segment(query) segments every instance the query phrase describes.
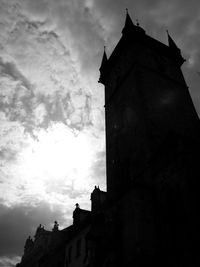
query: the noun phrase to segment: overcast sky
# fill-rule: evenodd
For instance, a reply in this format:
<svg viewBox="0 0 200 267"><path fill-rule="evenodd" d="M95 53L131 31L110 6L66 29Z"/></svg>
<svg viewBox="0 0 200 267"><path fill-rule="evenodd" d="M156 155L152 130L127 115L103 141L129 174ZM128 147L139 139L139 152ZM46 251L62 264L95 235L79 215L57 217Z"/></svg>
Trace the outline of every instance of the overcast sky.
<svg viewBox="0 0 200 267"><path fill-rule="evenodd" d="M104 45L109 56L120 38L125 19L125 9L129 8L129 13L133 20L139 19L140 25L145 29L146 33L163 42L167 42L166 28L181 49L183 57L187 60L183 67L183 71L196 108L200 112L200 5L200 0L135 0L70 0L0 0L0 266L14 266L23 252L24 242L28 235L34 235L37 226L41 223L48 229L52 229L54 220L58 220L62 228L67 226L71 223L72 211L77 201L82 208L90 209L90 194L95 185L100 185L101 189L105 190L105 149L104 126L104 87L98 83L99 71Z"/></svg>

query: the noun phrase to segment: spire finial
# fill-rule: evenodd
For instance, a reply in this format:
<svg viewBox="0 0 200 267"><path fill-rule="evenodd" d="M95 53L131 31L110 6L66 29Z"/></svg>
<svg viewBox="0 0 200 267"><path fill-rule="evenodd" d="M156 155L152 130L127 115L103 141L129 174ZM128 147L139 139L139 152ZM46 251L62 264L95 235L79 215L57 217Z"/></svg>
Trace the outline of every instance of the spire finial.
<svg viewBox="0 0 200 267"><path fill-rule="evenodd" d="M125 23L124 27L122 31L123 35L126 31L127 32L132 29L134 25L128 12L128 10L126 7L126 16Z"/></svg>
<svg viewBox="0 0 200 267"><path fill-rule="evenodd" d="M106 47L104 44L104 51L102 60L100 68L100 72L101 70L104 66L107 61L107 57L106 53L105 49L106 51Z"/></svg>
<svg viewBox="0 0 200 267"><path fill-rule="evenodd" d="M104 81L102 80L103 72L104 69L108 60L107 57L106 53L105 49L106 51L106 47L104 44L104 50L102 59L100 69L99 67L100 73L99 83L100 82Z"/></svg>
<svg viewBox="0 0 200 267"><path fill-rule="evenodd" d="M138 19L136 19L136 25L139 26L140 25Z"/></svg>

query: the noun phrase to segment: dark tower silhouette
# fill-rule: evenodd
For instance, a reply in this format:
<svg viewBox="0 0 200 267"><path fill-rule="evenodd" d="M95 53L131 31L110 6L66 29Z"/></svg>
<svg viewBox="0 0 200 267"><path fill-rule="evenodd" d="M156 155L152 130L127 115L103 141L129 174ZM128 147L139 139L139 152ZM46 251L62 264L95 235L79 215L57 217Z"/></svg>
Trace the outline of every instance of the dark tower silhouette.
<svg viewBox="0 0 200 267"><path fill-rule="evenodd" d="M144 29L133 23L127 11L125 25L122 31L122 36L108 60L104 50L100 73L99 82L105 85L106 142L107 160L107 185L108 199L117 209L118 231L121 242L121 255L118 261L123 266L161 266L196 266L197 247L197 242L199 238L198 194L199 182L199 168L198 164L199 148L200 124L181 70L181 66L184 62L181 52L171 37L168 33L168 46L147 35Z"/></svg>
<svg viewBox="0 0 200 267"><path fill-rule="evenodd" d="M197 137L199 133L199 120L190 97L189 92L180 68L184 60L181 55L180 50L172 39L168 33L169 46L165 45L145 34L145 31L139 26L133 24L130 17L127 12L125 25L122 31L122 37L108 60L104 51L102 63L100 69L100 82L105 85L106 136L107 148L107 180L108 194L113 195L120 194L129 187L130 183L132 183L144 168L147 162L153 153L166 136L170 133L179 134L186 136Z"/></svg>

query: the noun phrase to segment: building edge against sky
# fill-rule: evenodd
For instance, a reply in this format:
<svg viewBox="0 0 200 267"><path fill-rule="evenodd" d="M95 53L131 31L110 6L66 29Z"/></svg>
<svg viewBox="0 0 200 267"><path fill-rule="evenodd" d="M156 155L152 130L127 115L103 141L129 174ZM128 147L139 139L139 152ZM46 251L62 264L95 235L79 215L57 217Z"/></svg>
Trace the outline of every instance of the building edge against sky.
<svg viewBox="0 0 200 267"><path fill-rule="evenodd" d="M102 191L97 186L91 194L92 212L81 209L77 203L73 215L73 225L59 231L57 221L51 231L45 230L41 224L37 229L34 241L29 237L26 242L22 261L16 266L25 267L41 267L82 266L86 267L151 266L199 266L198 252L198 244L200 240L198 208L199 192L199 163L198 165L200 124L180 67L184 62L181 51L168 33L168 46L163 44L147 35L137 22L135 26L127 12L124 29L122 31L122 36L108 60L104 50L100 71L100 82L105 85L106 140L107 170L107 193Z"/></svg>

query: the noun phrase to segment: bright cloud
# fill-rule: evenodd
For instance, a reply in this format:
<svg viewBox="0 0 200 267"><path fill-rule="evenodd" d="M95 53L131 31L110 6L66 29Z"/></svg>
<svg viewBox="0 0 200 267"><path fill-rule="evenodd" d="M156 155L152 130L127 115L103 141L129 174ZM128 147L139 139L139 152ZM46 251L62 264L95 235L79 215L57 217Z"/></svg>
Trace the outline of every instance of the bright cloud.
<svg viewBox="0 0 200 267"><path fill-rule="evenodd" d="M70 190L79 194L89 195L94 185L94 177L91 177L91 170L93 162L93 158L95 158L97 151L103 149L103 143L94 140L97 139L88 132L75 132L62 123L54 123L47 129L34 130L34 138L27 134L25 140L10 142L11 136L6 135L6 129L4 139L5 151L2 155L2 173L1 180L3 188L1 196L7 205L12 205L18 203L23 203L27 201L27 196L29 196L28 201L35 202L42 199L50 203L58 201L57 194L61 194L60 203L68 196L63 196L64 190ZM17 134L19 139L19 128L14 124L12 133L9 123L9 134L13 137ZM93 147L94 142L96 142L96 148ZM22 137L26 136L22 132ZM13 161L11 157L15 157Z"/></svg>

